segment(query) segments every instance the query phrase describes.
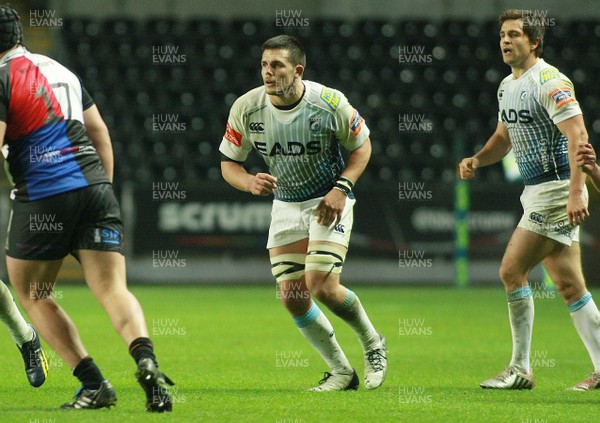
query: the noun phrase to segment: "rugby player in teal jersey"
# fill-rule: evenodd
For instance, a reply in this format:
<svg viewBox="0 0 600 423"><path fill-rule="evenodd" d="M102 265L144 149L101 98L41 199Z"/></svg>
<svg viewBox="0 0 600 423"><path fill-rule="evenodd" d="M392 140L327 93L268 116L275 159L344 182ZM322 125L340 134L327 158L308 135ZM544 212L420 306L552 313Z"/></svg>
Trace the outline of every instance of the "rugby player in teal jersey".
<svg viewBox="0 0 600 423"><path fill-rule="evenodd" d="M243 95L233 104L220 148L222 155L221 169L224 179L235 188L256 195L274 195L272 218L267 245L272 266L272 272L280 288L281 299L300 331L329 365L330 370L312 391L356 390L360 384L357 375L337 342L332 325L313 300L313 296L348 324L356 332L364 352L364 384L369 389L378 388L383 382L387 373L386 339L373 327L356 293L340 284L340 275L346 254L353 222L354 195L352 189L367 165L371 152L369 130L361 116L339 91L302 79L306 60L304 48L296 38L285 34L267 40L262 47L261 72L264 84ZM242 165L251 150L256 150L268 165L269 173L248 174ZM348 164L344 163L339 147L349 150Z"/></svg>
<svg viewBox="0 0 600 423"><path fill-rule="evenodd" d="M472 157L463 159L459 165L461 179L471 179L478 168L499 162L512 148L525 186L521 199L524 213L507 246L500 268L500 276L508 298L509 317L512 333L512 358L507 367L496 376L481 383L481 387L495 389L531 389L535 384L530 362L530 351L534 313L532 291L528 283L529 272L540 262L544 265L569 309L574 325L590 355L594 368L591 376L569 389L578 390L597 389L600 385L600 314L586 286L582 271L579 241L579 227L589 215L585 175L576 163L575 155L580 145L587 143L588 136L571 80L541 58L545 25L550 21L526 10L508 10L500 16L500 48L504 62L511 67L511 74L501 82L498 91L499 112L497 129L481 150Z"/></svg>

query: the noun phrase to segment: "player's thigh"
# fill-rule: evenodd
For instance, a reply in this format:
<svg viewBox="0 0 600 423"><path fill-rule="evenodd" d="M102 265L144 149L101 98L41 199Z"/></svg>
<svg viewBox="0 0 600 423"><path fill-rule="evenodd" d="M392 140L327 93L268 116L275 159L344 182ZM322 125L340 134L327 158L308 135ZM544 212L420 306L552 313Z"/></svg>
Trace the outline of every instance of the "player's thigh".
<svg viewBox="0 0 600 423"><path fill-rule="evenodd" d="M285 245L270 248L269 252L272 268L272 272L278 284L278 295L285 307L294 315L303 315L309 309L311 302L311 298L310 293L306 285L304 268L308 243L308 239L306 238Z"/></svg>
<svg viewBox="0 0 600 423"><path fill-rule="evenodd" d="M33 201L13 201L9 219L6 244L6 255L17 259L28 260L58 260L64 258L70 251L73 237L77 229L76 223L81 210L77 197L77 192L68 192Z"/></svg>
<svg viewBox="0 0 600 423"><path fill-rule="evenodd" d="M309 241L307 254L306 277L307 285L313 294L325 291L335 291L340 280L340 275L345 261L353 225L353 208L356 200L348 198L340 222L329 226L320 225L317 220L317 215L313 213L310 220Z"/></svg>
<svg viewBox="0 0 600 423"><path fill-rule="evenodd" d="M503 256L500 268L500 276L505 285L519 284L526 282L527 276L532 269L554 250L558 242L523 228L517 227L513 233L510 239Z"/></svg>
<svg viewBox="0 0 600 423"><path fill-rule="evenodd" d="M574 241L571 246L561 244L557 245L553 252L542 261L552 280L563 297L568 302L578 299L585 294L586 290L581 261L580 244Z"/></svg>
<svg viewBox="0 0 600 423"><path fill-rule="evenodd" d="M112 251L92 250L82 249L78 251L79 260L81 264L86 282L96 297L100 297L114 293L115 291L126 290L126 270L125 257L119 252Z"/></svg>
<svg viewBox="0 0 600 423"><path fill-rule="evenodd" d="M297 241L276 247L268 248L272 269L272 273L280 287L282 293L293 290L301 291L306 290L306 286L304 277L305 269L304 270L308 241L308 237Z"/></svg>
<svg viewBox="0 0 600 423"><path fill-rule="evenodd" d="M273 201L267 245L267 249L276 253L283 251L286 253L295 253L300 252L306 253L306 241L309 236L309 214L318 203L318 199L314 199L302 202L287 202L276 200ZM303 244L305 248L301 251Z"/></svg>
<svg viewBox="0 0 600 423"><path fill-rule="evenodd" d="M62 259L54 260L27 260L15 258L8 256L6 258L7 269L10 281L14 288L21 304L28 305L29 303L49 298L54 287L57 275L62 265Z"/></svg>

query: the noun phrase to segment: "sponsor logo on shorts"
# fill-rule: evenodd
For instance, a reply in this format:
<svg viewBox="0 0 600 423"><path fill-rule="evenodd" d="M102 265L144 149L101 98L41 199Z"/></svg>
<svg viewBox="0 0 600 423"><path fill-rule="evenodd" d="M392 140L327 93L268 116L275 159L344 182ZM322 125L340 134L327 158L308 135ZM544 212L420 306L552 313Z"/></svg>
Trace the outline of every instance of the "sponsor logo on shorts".
<svg viewBox="0 0 600 423"><path fill-rule="evenodd" d="M529 219L531 222L540 224L544 222L545 220L545 216L541 214L536 212L532 212L529 216Z"/></svg>
<svg viewBox="0 0 600 423"><path fill-rule="evenodd" d="M121 232L116 230L109 229L103 228L94 228L94 243L120 245L121 243Z"/></svg>
<svg viewBox="0 0 600 423"><path fill-rule="evenodd" d="M342 224L336 224L334 228L334 232L341 234L345 234L345 226Z"/></svg>
<svg viewBox="0 0 600 423"><path fill-rule="evenodd" d="M560 221L555 227L554 230L557 234L565 236L569 238L572 238L572 232L573 228L564 221Z"/></svg>

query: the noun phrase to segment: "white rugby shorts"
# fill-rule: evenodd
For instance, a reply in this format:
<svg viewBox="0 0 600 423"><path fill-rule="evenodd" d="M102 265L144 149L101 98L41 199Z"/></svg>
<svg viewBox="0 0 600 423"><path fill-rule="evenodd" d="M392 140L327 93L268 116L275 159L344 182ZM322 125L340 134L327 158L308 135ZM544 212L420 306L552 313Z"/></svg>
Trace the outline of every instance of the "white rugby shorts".
<svg viewBox="0 0 600 423"><path fill-rule="evenodd" d="M518 226L571 247L572 242L579 242L579 226L570 226L566 208L569 195L569 189L570 183L568 179L561 181L550 181L535 185L526 185L520 198L524 212ZM587 199L588 197L587 187L583 190Z"/></svg>
<svg viewBox="0 0 600 423"><path fill-rule="evenodd" d="M267 249L286 245L307 238L311 241L326 241L348 246L353 223L353 206L357 200L347 198L341 221L336 225L334 221L328 228L317 223L318 213L315 209L322 199L322 197L299 202L286 202L274 199L271 215L271 221L267 245Z"/></svg>

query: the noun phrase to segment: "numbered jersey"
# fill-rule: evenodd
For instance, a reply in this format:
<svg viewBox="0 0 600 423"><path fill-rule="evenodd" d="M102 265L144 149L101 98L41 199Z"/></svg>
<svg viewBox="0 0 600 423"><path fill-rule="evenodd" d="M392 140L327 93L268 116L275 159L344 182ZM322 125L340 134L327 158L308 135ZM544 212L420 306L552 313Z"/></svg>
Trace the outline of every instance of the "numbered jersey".
<svg viewBox="0 0 600 423"><path fill-rule="evenodd" d="M514 79L512 73L501 82L498 91L499 112L498 118L507 128L519 171L526 185L533 185L548 181L569 179L570 173L568 158L568 140L557 128L557 124L582 113L575 96L573 85L568 78L542 59L538 61L518 79Z"/></svg>
<svg viewBox="0 0 600 423"><path fill-rule="evenodd" d="M275 198L282 201L299 202L325 195L334 185L344 168L344 163L341 153L340 146L352 151L361 146L369 135L369 130L360 115L350 104L342 93L314 82L304 81L305 92L299 104L290 110L281 110L272 105L264 87L255 88L236 100L231 109L225 134L220 146L220 151L231 160L244 162L252 149L256 150L264 159L269 168L269 173L278 178Z"/></svg>
<svg viewBox="0 0 600 423"><path fill-rule="evenodd" d="M83 119L83 111L95 104L82 86L76 75L55 61L43 55L31 54L22 46L11 51L0 60L0 120L7 124L2 151L8 163L8 173L14 185L13 197L21 201L35 200L109 181L99 158L87 135Z"/></svg>

